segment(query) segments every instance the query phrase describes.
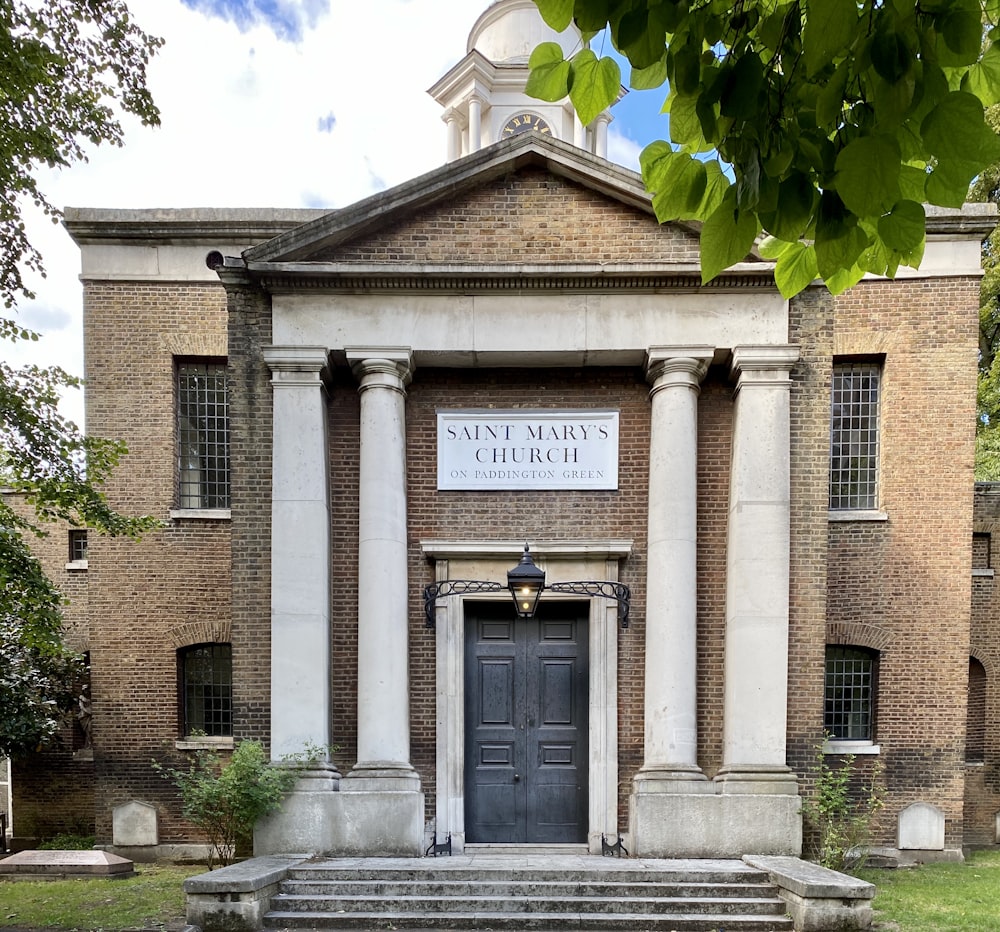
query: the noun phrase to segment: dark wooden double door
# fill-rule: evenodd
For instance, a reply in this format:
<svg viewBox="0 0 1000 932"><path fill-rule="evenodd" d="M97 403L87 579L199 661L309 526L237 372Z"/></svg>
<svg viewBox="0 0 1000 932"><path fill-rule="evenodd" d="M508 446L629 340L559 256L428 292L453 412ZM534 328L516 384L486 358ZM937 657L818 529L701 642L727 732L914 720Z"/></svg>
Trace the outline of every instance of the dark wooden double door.
<svg viewBox="0 0 1000 932"><path fill-rule="evenodd" d="M587 604L583 603L543 603L535 620L515 620L512 606L473 602L466 609L465 700L466 744L465 775L466 839L469 843L549 844L586 842L587 835L589 665Z"/></svg>

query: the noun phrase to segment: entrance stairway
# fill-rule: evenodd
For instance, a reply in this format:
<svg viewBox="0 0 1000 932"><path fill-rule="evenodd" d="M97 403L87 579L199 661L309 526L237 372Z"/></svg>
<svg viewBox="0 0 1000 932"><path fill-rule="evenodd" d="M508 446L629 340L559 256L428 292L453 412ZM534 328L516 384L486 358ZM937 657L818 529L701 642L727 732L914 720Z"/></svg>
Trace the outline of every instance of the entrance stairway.
<svg viewBox="0 0 1000 932"><path fill-rule="evenodd" d="M580 855L538 854L407 859L314 859L293 868L264 919L266 929L357 930L363 929L422 930L532 930L539 932L604 932L608 930L683 932L761 932L794 928L768 876L738 861L617 859Z"/></svg>

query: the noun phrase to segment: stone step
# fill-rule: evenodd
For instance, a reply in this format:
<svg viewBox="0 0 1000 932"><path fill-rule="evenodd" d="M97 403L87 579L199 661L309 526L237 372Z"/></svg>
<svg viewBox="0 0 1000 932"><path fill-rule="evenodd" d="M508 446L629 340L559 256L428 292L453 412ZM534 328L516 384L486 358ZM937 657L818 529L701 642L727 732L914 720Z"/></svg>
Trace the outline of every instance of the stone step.
<svg viewBox="0 0 1000 932"><path fill-rule="evenodd" d="M334 881L324 880L292 880L284 882L283 891L300 896L331 896L335 895L396 897L416 895L444 897L473 895L478 896L509 897L513 894L536 897L610 897L622 899L632 897L682 897L705 896L709 897L752 896L769 897L775 895L775 888L771 883L676 882L621 882L606 880L515 881L467 879L388 880L382 881L366 878Z"/></svg>
<svg viewBox="0 0 1000 932"><path fill-rule="evenodd" d="M538 897L512 893L509 897L473 896L442 897L434 895L388 896L381 895L359 896L334 895L330 896L303 896L281 893L271 899L271 908L275 913L352 914L372 914L383 913L392 915L433 913L439 917L446 914L515 914L523 917L542 914L552 917L569 914L631 914L654 915L664 913L675 915L697 913L717 916L738 914L747 915L782 915L785 910L785 902L776 896L766 897L724 896L618 898L598 897Z"/></svg>
<svg viewBox="0 0 1000 932"><path fill-rule="evenodd" d="M631 913L518 913L504 912L467 914L457 913L447 914L419 912L372 913L271 911L265 918L267 930L298 929L329 932L380 929L408 932L419 930L461 930L465 932L483 932L487 930L517 932L633 932L721 932L722 927L727 932L792 932L793 924L788 916L726 915L721 928L718 915L707 914Z"/></svg>
<svg viewBox="0 0 1000 932"><path fill-rule="evenodd" d="M433 879L454 881L543 882L558 882L586 880L614 883L681 883L692 882L715 883L768 883L767 873L738 865L721 867L700 867L694 870L684 868L651 870L643 867L628 867L626 861L621 868L592 869L584 871L569 869L487 867L461 865L440 867L440 858L433 868L420 866L412 867L391 867L365 866L365 868L324 866L322 862L301 864L289 870L289 879L306 881L345 881L356 880L360 877L374 881L417 881Z"/></svg>

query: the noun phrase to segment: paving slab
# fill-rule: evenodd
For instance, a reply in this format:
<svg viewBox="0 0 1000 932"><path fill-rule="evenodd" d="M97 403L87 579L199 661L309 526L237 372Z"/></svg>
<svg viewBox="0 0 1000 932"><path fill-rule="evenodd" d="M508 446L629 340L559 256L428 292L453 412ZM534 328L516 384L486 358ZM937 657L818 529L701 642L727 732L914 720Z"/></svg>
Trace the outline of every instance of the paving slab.
<svg viewBox="0 0 1000 932"><path fill-rule="evenodd" d="M105 851L95 850L28 850L0 859L0 879L60 879L68 877L109 878L122 878L134 875L134 865L133 861Z"/></svg>

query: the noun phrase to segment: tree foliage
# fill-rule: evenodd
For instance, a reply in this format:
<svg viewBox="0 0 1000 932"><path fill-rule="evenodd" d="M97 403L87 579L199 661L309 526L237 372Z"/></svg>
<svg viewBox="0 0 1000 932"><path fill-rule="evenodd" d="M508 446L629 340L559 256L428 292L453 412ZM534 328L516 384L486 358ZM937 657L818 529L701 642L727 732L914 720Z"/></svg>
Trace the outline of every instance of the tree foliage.
<svg viewBox="0 0 1000 932"><path fill-rule="evenodd" d="M1000 229L995 228L983 244L983 262L984 274L981 284L979 322L979 369L977 387L977 411L975 477L979 481L1000 481L1000 352L1000 241ZM970 189L969 200L1000 204L1000 160L985 168ZM987 122L995 129L1000 129L1000 106L994 105L987 110Z"/></svg>
<svg viewBox="0 0 1000 932"><path fill-rule="evenodd" d="M100 488L124 451L122 444L84 436L76 425L58 413L61 392L79 388L81 381L57 367L14 367L0 362L0 483L8 494L0 498L0 756L23 754L55 736L61 715L75 705L82 673L81 660L62 645L61 596L46 577L26 541L46 534L45 523L58 520L112 534L137 535L158 523L149 517L125 517L112 509ZM158 114L146 85L146 64L162 41L147 35L133 22L124 0L0 0L0 241L0 298L11 315L20 297L33 297L24 276L44 273L42 258L30 241L21 211L32 203L55 221L60 215L39 187L38 174L44 168L64 167L85 159L88 145L123 143L122 113L132 113L148 124L158 123ZM39 338L10 316L0 316L0 337L13 341Z"/></svg>
<svg viewBox="0 0 1000 932"><path fill-rule="evenodd" d="M1000 139L984 118L984 108L1000 102L1000 0L636 0L534 0L547 24L560 31L575 23L586 42L603 29L630 64L632 88L670 87L663 109L669 116L669 141L653 142L641 153L641 169L659 221L702 220L701 258L704 282L748 254L762 232L761 254L776 261L776 283L787 298L820 276L834 294L853 285L867 272L893 277L900 265L918 266L925 246L925 204L960 207L975 176L1000 156ZM544 43L532 53L528 92L546 101L569 97L585 124L616 99L621 84L617 63L584 47L567 60L557 43Z"/></svg>
<svg viewBox="0 0 1000 932"><path fill-rule="evenodd" d="M0 290L5 307L12 308L20 295L33 297L22 274L25 269L44 274L42 257L29 240L21 214L24 203L32 202L56 221L60 215L41 190L36 176L40 167L64 167L86 158L87 146L108 143L121 146L124 134L118 111L133 113L146 124L157 124L160 118L146 85L146 65L163 40L147 35L135 24L123 0L0 0L0 109L3 113L0 135ZM13 324L7 320L7 333L12 332Z"/></svg>

